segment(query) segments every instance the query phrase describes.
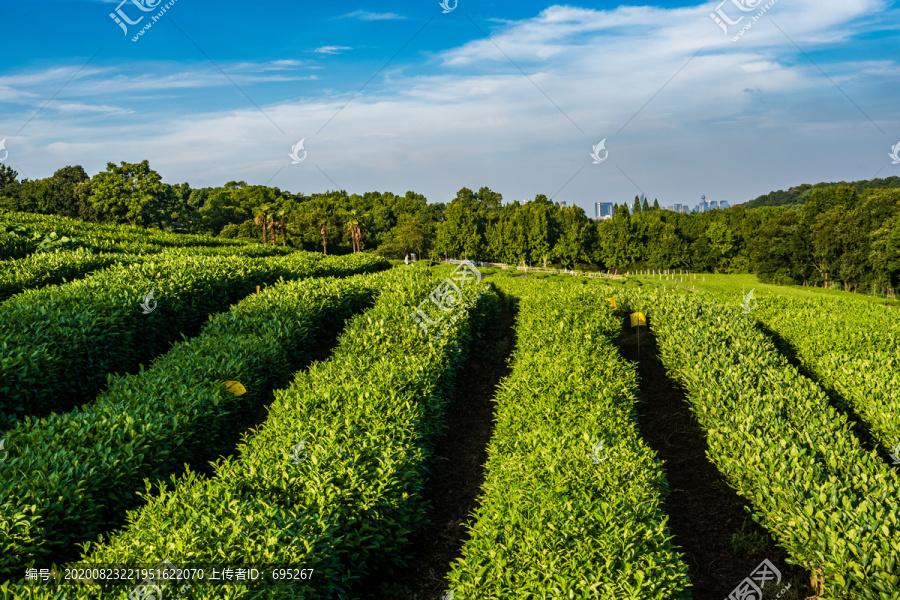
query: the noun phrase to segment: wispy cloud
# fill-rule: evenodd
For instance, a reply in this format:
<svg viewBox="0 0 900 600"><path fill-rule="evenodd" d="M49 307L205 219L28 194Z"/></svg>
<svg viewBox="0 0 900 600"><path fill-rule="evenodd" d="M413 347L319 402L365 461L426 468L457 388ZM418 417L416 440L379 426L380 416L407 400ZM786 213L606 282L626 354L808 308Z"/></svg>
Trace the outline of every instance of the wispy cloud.
<svg viewBox="0 0 900 600"><path fill-rule="evenodd" d="M129 75L116 68L106 68L83 72L66 87L66 96L71 97L104 96L108 97L138 93L159 92L232 86L231 82L204 62L193 66L176 64L148 64L134 63L126 70ZM52 90L67 80L75 69L52 68L48 70L0 77L0 99L9 101L20 100L30 102L47 94L52 95ZM223 64L223 69L238 83L261 83L306 81L318 79L316 74L296 75L279 74L308 63L294 60L263 63L244 62L231 65ZM275 72L263 75L253 74ZM130 74L136 71L140 74Z"/></svg>
<svg viewBox="0 0 900 600"><path fill-rule="evenodd" d="M336 46L332 45L330 46L323 46L315 49L314 52L318 53L327 54L338 54L344 51L353 49L351 47L341 46Z"/></svg>
<svg viewBox="0 0 900 600"><path fill-rule="evenodd" d="M256 62L243 62L233 65L230 69L236 71L242 70L260 72L272 71L295 70L301 68L318 68L312 61L289 59L271 61L255 63Z"/></svg>
<svg viewBox="0 0 900 600"><path fill-rule="evenodd" d="M367 21L384 20L401 20L406 19L406 17L393 13L376 13L362 10L358 10L341 16L338 18L354 18Z"/></svg>
<svg viewBox="0 0 900 600"><path fill-rule="evenodd" d="M89 172L99 172L108 161L149 159L167 181L189 181L193 186L218 185L234 178L262 184L278 173L270 185L305 193L333 188L317 167L349 191L414 189L434 201L448 201L458 188L488 185L510 199L553 194L577 173L558 198L590 209L591 202L630 200L638 192L623 172L664 205L706 197L740 202L774 189L824 180L869 178L883 166L889 146L900 140L900 121L895 108L900 68L890 52L859 50L860 39L878 42L898 21L897 12L879 0L845 0L838 4L806 0L779 1L768 14L829 76L825 77L767 18L759 21L738 43L731 43L709 17L719 1L675 9L623 6L605 11L573 6L549 6L527 18L477 20L492 39L477 34L437 51L422 52L419 38L356 97L360 82L376 72L382 61L361 78L357 70L368 58L346 46L320 46L315 51L329 70L320 72L325 82L313 86L317 61L261 56L256 46L221 66L287 135L280 134L242 95L221 92L232 84L208 63L159 60L87 69L15 139L16 159L33 176L47 176L64 164L82 163ZM7 107L40 106L76 69L44 67L0 73L0 137L16 132ZM395 52L405 40L385 42L387 25L353 40L354 47ZM895 139L887 141L831 82L835 82ZM602 165L590 165L589 151L605 137L611 158ZM310 159L291 167L286 153L302 137ZM321 34L309 47L341 38L337 27ZM322 18L334 27L333 15Z"/></svg>
<svg viewBox="0 0 900 600"><path fill-rule="evenodd" d="M115 106L95 104L88 104L76 102L60 102L52 101L47 105L47 109L55 110L66 113L90 113L113 114L134 114L135 111Z"/></svg>

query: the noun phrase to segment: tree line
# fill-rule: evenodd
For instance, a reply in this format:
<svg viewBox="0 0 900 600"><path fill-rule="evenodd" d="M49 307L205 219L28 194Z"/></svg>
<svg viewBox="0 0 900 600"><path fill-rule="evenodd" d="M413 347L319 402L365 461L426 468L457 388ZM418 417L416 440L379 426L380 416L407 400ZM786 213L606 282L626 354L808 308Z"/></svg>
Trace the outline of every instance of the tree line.
<svg viewBox="0 0 900 600"><path fill-rule="evenodd" d="M778 190L760 196L746 203L747 207L755 208L765 206L783 206L787 208L797 208L803 205L814 190L832 187L839 184L835 183L819 183L815 184L803 184L793 187L788 190ZM859 192L869 189L882 188L900 188L900 176L891 176L886 178L852 182L848 184Z"/></svg>
<svg viewBox="0 0 900 600"><path fill-rule="evenodd" d="M591 220L582 208L562 206L539 194L533 200L503 203L502 195L484 186L476 192L464 187L448 203L431 203L411 190L401 197L390 192L294 194L277 188L232 181L220 187L192 188L188 183L168 184L145 162L108 164L107 169L90 178L81 166L65 167L46 179L19 181L13 169L0 165L0 208L73 217L93 222L130 223L147 227L257 241L333 253L372 251L394 259L413 252L424 258L453 258L587 270L689 269L696 272L755 273L764 281L787 284L835 285L854 290L900 286L900 178L851 183L806 185L757 199L762 206L743 205L691 215L660 210L658 200L615 204L612 219ZM783 200L789 195L787 206L765 206Z"/></svg>

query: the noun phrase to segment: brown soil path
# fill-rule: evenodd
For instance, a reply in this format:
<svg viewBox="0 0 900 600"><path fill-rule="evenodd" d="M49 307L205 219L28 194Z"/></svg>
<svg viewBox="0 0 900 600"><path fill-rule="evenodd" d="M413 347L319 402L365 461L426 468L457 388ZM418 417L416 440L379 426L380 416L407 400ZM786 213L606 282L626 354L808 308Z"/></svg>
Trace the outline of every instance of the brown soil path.
<svg viewBox="0 0 900 600"><path fill-rule="evenodd" d="M514 313L505 308L498 318L487 325L483 338L473 345L469 359L457 383L456 392L445 412L446 432L436 444L432 473L422 493L430 505L429 522L412 541L411 558L405 571L395 576L385 576L367 581L361 587L372 595L364 597L381 600L439 600L449 587L445 578L453 561L460 556L462 545L468 536L465 525L478 505L477 501L484 478L484 465L487 459L487 449L494 427L494 398L499 382L511 373L507 360L515 346Z"/></svg>

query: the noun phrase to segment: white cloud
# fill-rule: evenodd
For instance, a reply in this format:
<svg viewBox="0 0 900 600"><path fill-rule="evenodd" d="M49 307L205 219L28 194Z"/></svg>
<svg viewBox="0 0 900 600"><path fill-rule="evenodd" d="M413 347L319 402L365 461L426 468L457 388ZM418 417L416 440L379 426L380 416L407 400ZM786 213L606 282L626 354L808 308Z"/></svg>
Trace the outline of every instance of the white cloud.
<svg viewBox="0 0 900 600"><path fill-rule="evenodd" d="M335 46L323 46L315 49L314 52L318 53L327 54L338 54L343 51L348 50L352 50L352 47L340 46Z"/></svg>
<svg viewBox="0 0 900 600"><path fill-rule="evenodd" d="M0 77L0 101L23 100L31 106L36 98L53 96L65 84L63 96L70 97L101 96L108 97L138 93L159 92L233 86L232 82L208 63L204 62L194 65L155 63L131 63L125 74L111 68L85 70L70 82L66 84L78 68L66 69L57 68L32 73L4 76ZM241 62L232 66L222 65L229 77L238 84L315 80L317 75L253 74L260 73L293 71L302 66L313 69L312 63L307 61L284 60L264 63Z"/></svg>
<svg viewBox="0 0 900 600"><path fill-rule="evenodd" d="M381 20L402 20L407 18L394 13L376 13L360 10L358 10L344 15L338 18L355 18L368 21Z"/></svg>
<svg viewBox="0 0 900 600"><path fill-rule="evenodd" d="M149 159L167 181L188 181L194 186L219 185L233 179L263 184L278 172L270 184L305 194L335 187L319 169L348 191L415 189L435 201L448 201L460 187L490 186L508 199L563 192L556 198L592 210L592 202L629 200L642 191L666 205L706 198L741 202L772 189L821 180L870 178L885 164L887 140L863 114L786 39L779 26L807 53L844 48L856 36L893 21L883 1L865 0L823 3L812 0L779 0L765 17L733 44L708 16L719 2L684 8L623 7L606 11L556 5L529 19L492 25L491 40L478 39L435 55L424 76L398 62L349 103L356 86L260 105L285 135L241 97L227 110L161 107L155 112L88 125L55 118L52 103L15 141L18 161L43 177L76 160L95 173L109 161ZM107 100L129 94L166 93L231 84L207 65L133 65L128 74L98 68L66 87L65 103L102 95L105 103L83 111L102 112L127 103ZM815 59L830 77L895 139L900 132L896 109L898 63L891 59L843 61L832 51ZM0 99L33 102L69 73L67 69L0 77ZM246 62L222 67L238 82L298 80L294 72L315 64L288 59L263 63ZM605 136L611 158L601 165L591 165L590 148ZM292 166L286 153L303 136L309 159ZM325 55L352 48L325 45L315 51Z"/></svg>
<svg viewBox="0 0 900 600"><path fill-rule="evenodd" d="M135 111L114 106L106 105L95 105L76 102L61 102L51 101L46 108L66 113L92 113L115 114L133 114Z"/></svg>
<svg viewBox="0 0 900 600"><path fill-rule="evenodd" d="M315 68L314 62L305 60L284 59L258 63L250 62L240 62L229 68L234 71L243 70L260 72L271 71L294 70L301 68Z"/></svg>

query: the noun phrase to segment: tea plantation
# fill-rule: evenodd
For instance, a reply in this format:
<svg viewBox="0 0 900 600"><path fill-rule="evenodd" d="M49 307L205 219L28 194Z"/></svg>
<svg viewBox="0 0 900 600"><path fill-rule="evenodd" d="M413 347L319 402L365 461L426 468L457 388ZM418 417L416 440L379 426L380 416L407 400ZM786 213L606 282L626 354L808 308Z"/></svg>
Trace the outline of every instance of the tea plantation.
<svg viewBox="0 0 900 600"><path fill-rule="evenodd" d="M211 238L8 213L0 237L0 598L291 598L320 599L425 598L396 580L406 572L439 589L433 600L755 598L758 583L767 597L900 600L900 458L898 329L891 307L842 295L796 296L768 286L748 312L734 287L673 290L652 277L615 282L561 275L516 277L501 269L395 264L367 253L332 256ZM638 409L646 390L635 363L621 353L634 311L646 314L640 353L658 353L682 410L690 411L725 494L736 498L759 539L757 550L735 556L747 565L709 589L695 588L696 559L672 528L692 515L671 514L668 465L647 442ZM421 537L439 501L426 493L435 480L459 468L437 452L446 439L448 408L473 392L469 375L476 351L502 351L486 342L503 315L513 315L509 372L492 391L493 416L485 460L475 473L482 483L443 573L428 573L419 566L431 542ZM771 556L779 576L752 580L752 568Z"/></svg>

